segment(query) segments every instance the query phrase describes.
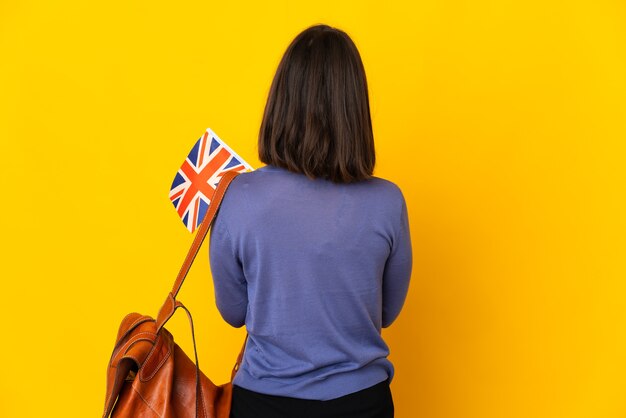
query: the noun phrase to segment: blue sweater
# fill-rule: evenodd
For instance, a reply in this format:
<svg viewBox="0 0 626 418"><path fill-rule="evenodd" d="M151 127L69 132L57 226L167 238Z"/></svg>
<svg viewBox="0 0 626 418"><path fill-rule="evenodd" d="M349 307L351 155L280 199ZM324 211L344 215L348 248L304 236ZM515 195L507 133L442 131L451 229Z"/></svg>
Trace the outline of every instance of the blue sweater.
<svg viewBox="0 0 626 418"><path fill-rule="evenodd" d="M321 179L312 180L303 175L273 166L266 166L252 172L241 174L234 179L226 194L210 235L210 261L217 307L225 321L235 327L246 325L249 336L242 365L233 381L235 385L261 393L306 399L329 400L366 388L392 377L395 369L387 357L390 351L381 336L381 327L387 327L396 319L404 303L408 289L412 264L412 256L406 204L400 189L391 182L378 178L352 184L337 184Z"/></svg>

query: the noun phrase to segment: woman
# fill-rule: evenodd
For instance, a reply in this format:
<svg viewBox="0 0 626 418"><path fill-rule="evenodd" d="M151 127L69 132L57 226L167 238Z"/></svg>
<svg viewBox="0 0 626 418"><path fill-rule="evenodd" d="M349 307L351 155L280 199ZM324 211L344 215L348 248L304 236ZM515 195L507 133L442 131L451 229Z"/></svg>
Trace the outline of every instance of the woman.
<svg viewBox="0 0 626 418"><path fill-rule="evenodd" d="M231 418L330 417L393 417L394 406L389 386L395 370L387 357L390 351L381 336L381 328L389 326L398 316L407 294L412 264L411 246L406 203L400 190L394 183L372 176L375 159L366 77L358 49L344 31L319 24L302 31L288 47L278 67L268 97L259 136L259 156L265 167L236 177L227 192L211 232L210 257L217 306L225 321L235 327L246 326L249 335L242 364L234 380Z"/></svg>

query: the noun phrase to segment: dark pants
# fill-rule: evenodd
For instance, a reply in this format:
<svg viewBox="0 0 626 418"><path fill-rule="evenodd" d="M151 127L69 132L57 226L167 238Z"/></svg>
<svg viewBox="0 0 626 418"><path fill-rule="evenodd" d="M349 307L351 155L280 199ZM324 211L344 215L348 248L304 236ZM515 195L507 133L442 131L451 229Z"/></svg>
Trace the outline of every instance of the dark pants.
<svg viewBox="0 0 626 418"><path fill-rule="evenodd" d="M233 394L230 418L394 418L394 406L388 380L363 390L334 399L325 401L301 399L262 394L245 389L236 385L233 386Z"/></svg>

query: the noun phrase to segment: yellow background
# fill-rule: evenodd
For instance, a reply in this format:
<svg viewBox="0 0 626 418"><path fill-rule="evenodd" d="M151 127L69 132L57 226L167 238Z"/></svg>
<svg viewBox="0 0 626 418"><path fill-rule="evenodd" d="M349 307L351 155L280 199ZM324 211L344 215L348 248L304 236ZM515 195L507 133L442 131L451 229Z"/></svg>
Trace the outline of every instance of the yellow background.
<svg viewBox="0 0 626 418"><path fill-rule="evenodd" d="M361 51L368 77L378 160L376 175L396 181L407 198L414 249L414 269L407 303L397 322L384 332L397 372L392 385L397 417L452 418L611 418L626 417L626 267L625 263L626 5L623 1L476 1L365 2L349 1L181 2L115 1L106 2L0 1L0 121L2 326L0 386L0 417L94 417L102 414L106 368L120 320L131 310L154 315L168 292L192 238L178 218L167 196L173 176L195 141L209 126L253 166L257 167L256 138L270 82L282 53L296 34L313 23L326 23L347 30ZM179 297L194 313L202 369L218 383L225 382L246 331L226 326L215 309L206 243ZM192 356L187 318L179 313L168 325L184 349Z"/></svg>

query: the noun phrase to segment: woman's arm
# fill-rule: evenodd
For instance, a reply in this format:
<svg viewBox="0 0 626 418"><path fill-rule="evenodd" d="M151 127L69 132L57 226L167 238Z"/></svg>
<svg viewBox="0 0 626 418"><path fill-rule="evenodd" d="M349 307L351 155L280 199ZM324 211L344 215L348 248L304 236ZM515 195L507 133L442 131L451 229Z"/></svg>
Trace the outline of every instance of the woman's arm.
<svg viewBox="0 0 626 418"><path fill-rule="evenodd" d="M391 325L399 314L404 304L408 290L411 275L412 265L412 251L406 203L402 196L402 209L396 225L391 251L385 266L383 277L383 302L382 327L387 327Z"/></svg>
<svg viewBox="0 0 626 418"><path fill-rule="evenodd" d="M241 263L237 255L227 228L220 218L218 213L211 230L210 237L210 266L213 278L215 297L217 307L224 320L232 326L238 328L244 325L248 305L247 292L247 285Z"/></svg>

